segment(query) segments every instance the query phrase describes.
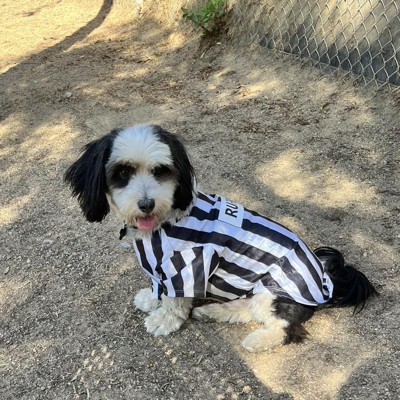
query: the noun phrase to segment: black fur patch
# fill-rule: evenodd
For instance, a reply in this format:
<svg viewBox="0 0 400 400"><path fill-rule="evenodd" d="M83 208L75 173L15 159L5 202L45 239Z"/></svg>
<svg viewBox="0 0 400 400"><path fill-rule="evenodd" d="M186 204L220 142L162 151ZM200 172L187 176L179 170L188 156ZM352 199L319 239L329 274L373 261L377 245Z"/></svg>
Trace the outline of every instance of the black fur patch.
<svg viewBox="0 0 400 400"><path fill-rule="evenodd" d="M344 256L337 250L330 247L321 247L314 250L314 253L322 263L333 284L333 297L325 307L354 307L354 313L360 312L364 307L369 297L379 295L375 288L366 276L351 265L345 265Z"/></svg>
<svg viewBox="0 0 400 400"><path fill-rule="evenodd" d="M109 188L123 188L127 186L131 178L136 172L134 167L128 164L116 164L112 166L111 171L107 171L107 184Z"/></svg>
<svg viewBox="0 0 400 400"><path fill-rule="evenodd" d="M272 302L275 316L288 322L290 324L284 329L286 334L282 344L297 343L301 343L308 335L307 330L301 325L312 317L315 311L315 307L303 305L287 299L278 297Z"/></svg>
<svg viewBox="0 0 400 400"><path fill-rule="evenodd" d="M114 140L121 130L113 130L113 131L99 139L91 142L84 147L83 153L79 159L69 167L65 174L64 179L66 183L70 185L73 195L77 197L78 201L85 216L89 222L101 222L110 210L106 195L108 189L106 179L105 165L109 158Z"/></svg>
<svg viewBox="0 0 400 400"><path fill-rule="evenodd" d="M297 303L288 299L280 298L279 297L273 300L272 305L274 309L274 313L278 318L283 319L289 322L289 323L300 324L304 323L312 317L315 311L316 307L308 306Z"/></svg>
<svg viewBox="0 0 400 400"><path fill-rule="evenodd" d="M180 139L175 135L164 130L158 126L153 126L153 133L158 136L159 140L169 146L173 160L173 163L178 173L177 187L174 194L174 202L172 208L182 210L186 210L193 200L193 191L194 171L185 148Z"/></svg>
<svg viewBox="0 0 400 400"><path fill-rule="evenodd" d="M286 335L283 342L284 345L291 343L300 343L304 341L307 337L309 335L306 329L300 324L292 323L287 326L284 330L285 330Z"/></svg>

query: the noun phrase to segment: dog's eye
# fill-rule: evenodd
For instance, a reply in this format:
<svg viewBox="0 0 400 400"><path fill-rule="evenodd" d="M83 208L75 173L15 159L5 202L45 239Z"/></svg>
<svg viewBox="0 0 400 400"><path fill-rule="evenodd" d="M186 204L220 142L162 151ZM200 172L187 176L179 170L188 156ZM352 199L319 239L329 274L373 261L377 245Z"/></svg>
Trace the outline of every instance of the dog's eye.
<svg viewBox="0 0 400 400"><path fill-rule="evenodd" d="M167 176L171 174L171 170L168 166L160 165L162 166L157 166L152 169L152 171L151 171L154 176L154 177L158 177L158 178Z"/></svg>
<svg viewBox="0 0 400 400"><path fill-rule="evenodd" d="M133 173L133 169L132 167L124 166L126 167L122 167L118 172L118 174L120 178L125 180L130 178Z"/></svg>

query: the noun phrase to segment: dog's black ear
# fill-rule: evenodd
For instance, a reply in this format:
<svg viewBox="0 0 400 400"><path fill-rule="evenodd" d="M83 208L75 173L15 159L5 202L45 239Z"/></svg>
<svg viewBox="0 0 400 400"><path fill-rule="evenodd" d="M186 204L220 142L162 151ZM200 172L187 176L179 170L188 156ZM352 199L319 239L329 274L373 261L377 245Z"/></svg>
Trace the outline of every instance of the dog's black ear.
<svg viewBox="0 0 400 400"><path fill-rule="evenodd" d="M174 194L174 203L172 207L175 209L186 210L193 200L193 196L195 177L195 173L187 152L181 140L175 135L164 130L158 126L154 126L154 131L161 141L165 143L169 146L173 160L174 165L179 174L177 187Z"/></svg>
<svg viewBox="0 0 400 400"><path fill-rule="evenodd" d="M83 149L83 153L79 159L69 167L64 176L64 181L71 186L73 195L76 196L83 212L86 218L89 222L101 222L110 210L106 195L107 191L105 165L109 158L113 142L119 131L120 130L114 130L107 135L97 140L88 143Z"/></svg>

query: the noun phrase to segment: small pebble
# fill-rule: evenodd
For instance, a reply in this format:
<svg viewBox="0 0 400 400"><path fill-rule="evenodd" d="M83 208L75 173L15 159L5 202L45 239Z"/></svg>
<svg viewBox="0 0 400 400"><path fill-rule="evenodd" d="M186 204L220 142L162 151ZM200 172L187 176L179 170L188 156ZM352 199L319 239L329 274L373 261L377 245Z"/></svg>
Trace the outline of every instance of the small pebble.
<svg viewBox="0 0 400 400"><path fill-rule="evenodd" d="M243 387L242 392L247 394L251 392L251 390L250 386L247 385Z"/></svg>

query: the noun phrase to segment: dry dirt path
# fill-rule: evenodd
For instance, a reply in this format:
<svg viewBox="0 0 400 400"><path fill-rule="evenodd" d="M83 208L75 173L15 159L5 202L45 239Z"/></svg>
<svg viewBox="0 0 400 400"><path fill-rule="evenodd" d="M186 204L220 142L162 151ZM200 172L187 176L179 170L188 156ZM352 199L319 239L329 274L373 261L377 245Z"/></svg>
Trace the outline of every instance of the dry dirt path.
<svg viewBox="0 0 400 400"><path fill-rule="evenodd" d="M393 399L400 398L399 335L399 152L400 116L397 96L362 90L282 57L233 44L227 37L209 47L199 47L199 38L167 23L157 7L147 7L139 17L129 1L87 0L13 2L8 0L0 4L1 69L0 84L0 241L0 399L302 399L306 400ZM224 194L278 220L301 234L312 246L331 245L343 250L347 258L373 280L383 295L355 318L348 309L323 312L306 325L312 336L305 344L282 347L266 354L250 355L240 349L241 338L254 327L188 322L183 330L166 338L155 338L144 332L143 315L131 306L132 295L147 284L135 262L131 249L118 243L119 222L112 216L99 226L85 222L62 179L66 167L75 159L82 145L115 127L154 121L185 137L203 189Z"/></svg>

